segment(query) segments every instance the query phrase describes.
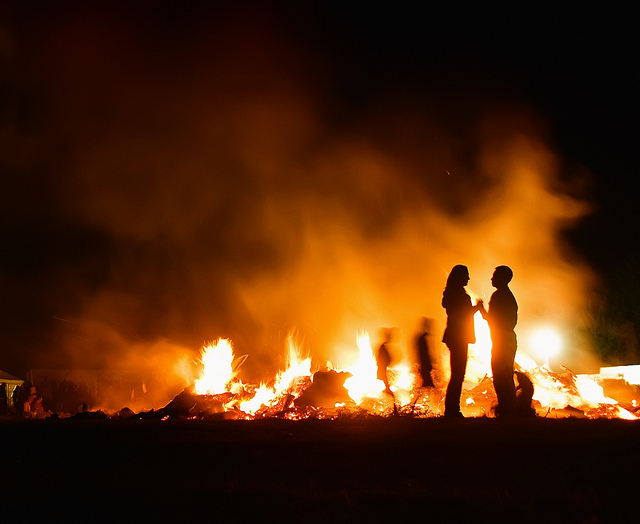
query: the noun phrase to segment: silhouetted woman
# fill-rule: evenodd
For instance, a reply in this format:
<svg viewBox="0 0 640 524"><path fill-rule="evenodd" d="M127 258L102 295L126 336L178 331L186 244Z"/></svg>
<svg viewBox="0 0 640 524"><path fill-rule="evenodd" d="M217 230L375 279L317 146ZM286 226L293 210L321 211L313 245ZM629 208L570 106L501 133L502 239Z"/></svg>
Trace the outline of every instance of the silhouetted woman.
<svg viewBox="0 0 640 524"><path fill-rule="evenodd" d="M446 309L447 317L447 323L442 342L446 344L450 352L451 374L445 397L445 417L462 417L460 410L460 397L465 376L468 354L468 345L475 342L475 336L473 315L482 307L482 301L478 301L477 305L472 305L470 296L466 292L465 287L470 279L467 266L462 265L455 265L448 276L445 289L443 293L442 306Z"/></svg>

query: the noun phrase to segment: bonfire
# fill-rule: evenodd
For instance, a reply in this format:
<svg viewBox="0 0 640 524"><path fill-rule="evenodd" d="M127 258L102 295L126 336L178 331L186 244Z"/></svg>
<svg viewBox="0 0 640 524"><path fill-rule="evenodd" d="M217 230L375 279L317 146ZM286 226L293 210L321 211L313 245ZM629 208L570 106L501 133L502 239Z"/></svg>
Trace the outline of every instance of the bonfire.
<svg viewBox="0 0 640 524"><path fill-rule="evenodd" d="M389 368L389 382L392 395L385 391L385 384L376 377L377 366L374 352L367 332L357 334L358 360L343 370L334 369L329 365L312 373L310 356L303 354L291 335L287 338L287 366L272 381L258 384L244 384L238 377L240 368L247 356L235 356L231 340L221 339L204 347L201 353L199 378L165 407L152 413L162 417L251 419L273 417L292 419L309 418L331 418L357 415L435 417L442 415L446 382L427 388L420 387L417 369L405 361ZM619 418L633 420L637 418L633 406L624 407L604 394L604 389L593 377L575 374L564 366L561 373L553 372L547 364L539 365L521 350L516 355L516 383L522 416L552 417ZM496 401L490 370L491 345L488 327L479 313L475 317L477 342L470 346L468 369L461 399L462 412L466 416L494 416Z"/></svg>

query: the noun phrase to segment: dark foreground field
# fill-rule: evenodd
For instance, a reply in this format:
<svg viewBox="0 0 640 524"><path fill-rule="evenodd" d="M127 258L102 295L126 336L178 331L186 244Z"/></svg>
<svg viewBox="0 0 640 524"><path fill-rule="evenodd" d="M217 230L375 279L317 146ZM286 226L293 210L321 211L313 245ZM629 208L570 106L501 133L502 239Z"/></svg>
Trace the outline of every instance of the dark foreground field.
<svg viewBox="0 0 640 524"><path fill-rule="evenodd" d="M360 419L288 421L280 420L210 422L142 420L82 420L0 421L2 472L0 484L3 517L20 516L24 522L66 517L68 521L97 522L103 521L248 522L402 522L574 522L579 523L634 522L639 511L640 423L615 420L555 419L516 420L476 419L457 420L394 418L364 418Z"/></svg>

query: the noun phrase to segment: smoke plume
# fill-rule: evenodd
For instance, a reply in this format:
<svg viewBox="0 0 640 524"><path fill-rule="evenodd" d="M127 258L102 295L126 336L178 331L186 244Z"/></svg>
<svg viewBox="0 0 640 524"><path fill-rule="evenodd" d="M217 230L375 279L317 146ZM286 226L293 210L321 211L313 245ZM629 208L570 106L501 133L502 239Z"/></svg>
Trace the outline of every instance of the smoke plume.
<svg viewBox="0 0 640 524"><path fill-rule="evenodd" d="M424 93L387 91L351 107L332 87L332 69L310 50L296 44L283 25L267 11L225 10L200 22L191 18L186 29L166 34L167 21L76 11L43 28L34 22L35 44L27 50L31 66L29 87L46 106L33 130L18 129L20 148L4 162L31 176L37 190L37 202L7 204L12 217L29 212L34 230L46 230L53 267L28 269L45 284L29 288L28 299L43 306L43 325L36 328L32 366L148 368L173 385L197 357L201 345L220 337L231 338L237 353L250 355L242 369L244 380L267 379L282 366L286 337L291 330L318 365L346 366L355 360L357 330L367 329L375 343L380 327L398 327L393 358L413 358L412 338L421 316L435 317L438 337L445 322L440 300L448 271L459 262L470 267L472 293L488 301L492 268L507 263L515 273L512 288L520 306L519 337L540 323L551 322L569 336L577 335L593 277L560 236L589 210L564 185L562 159L550 148L545 122L524 105L482 97L464 103L435 89ZM28 191L20 184L11 195L25 197ZM589 349L574 337L573 349ZM577 355L564 354L570 367Z"/></svg>

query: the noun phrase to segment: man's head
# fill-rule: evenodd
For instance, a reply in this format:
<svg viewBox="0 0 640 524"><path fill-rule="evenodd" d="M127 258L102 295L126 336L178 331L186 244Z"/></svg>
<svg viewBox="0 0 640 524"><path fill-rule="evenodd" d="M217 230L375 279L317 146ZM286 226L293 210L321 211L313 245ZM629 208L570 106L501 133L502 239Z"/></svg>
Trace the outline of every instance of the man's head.
<svg viewBox="0 0 640 524"><path fill-rule="evenodd" d="M513 277L513 271L507 266L503 265L495 268L491 281L492 285L496 288L500 288L507 287L509 283Z"/></svg>

